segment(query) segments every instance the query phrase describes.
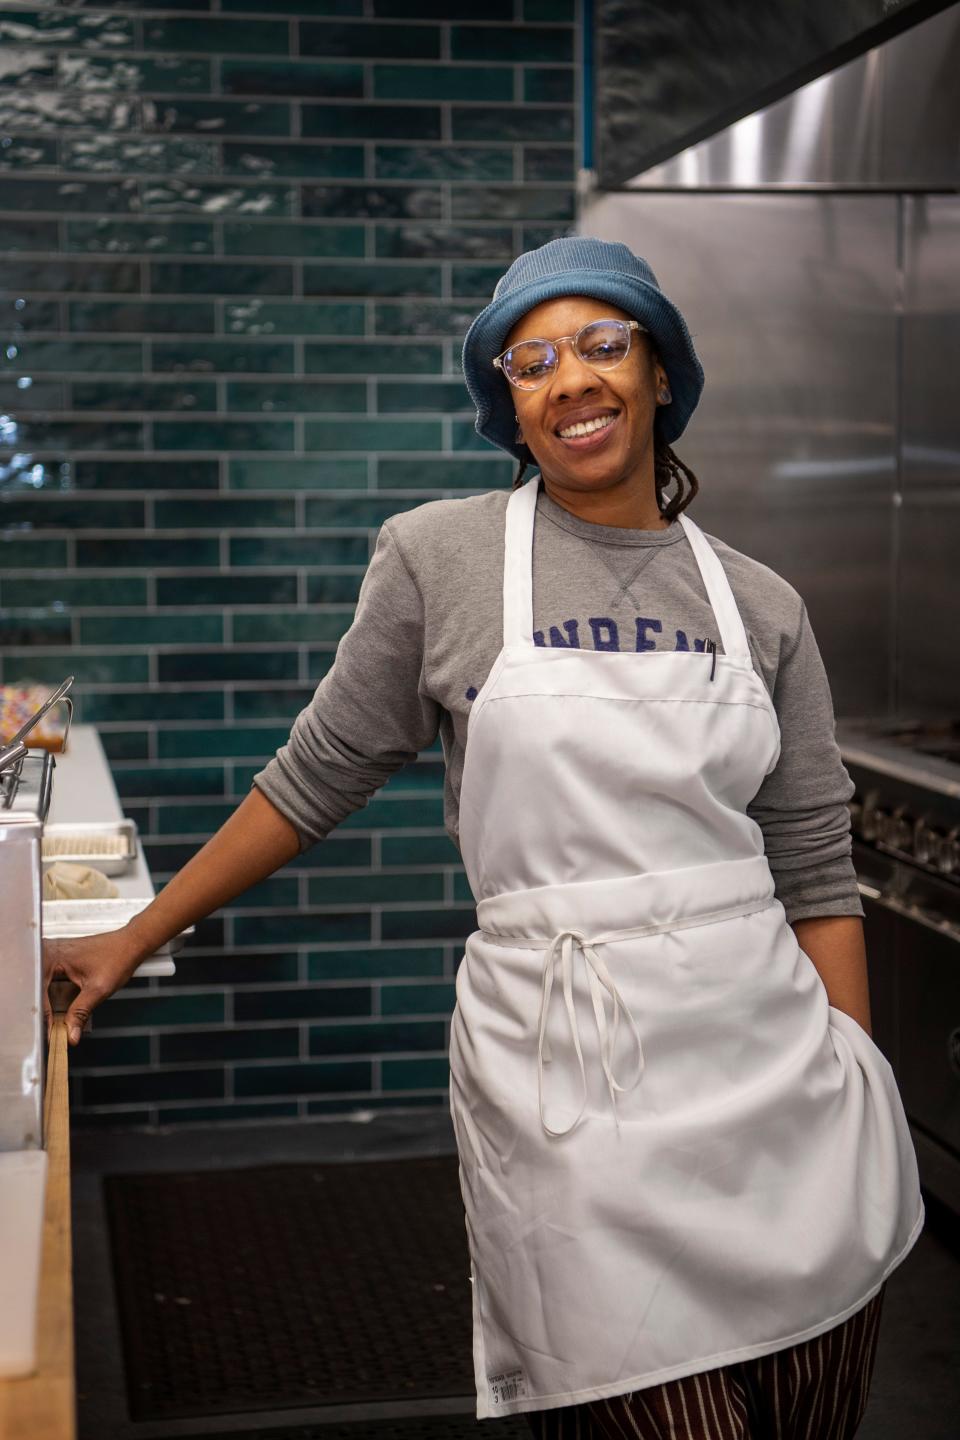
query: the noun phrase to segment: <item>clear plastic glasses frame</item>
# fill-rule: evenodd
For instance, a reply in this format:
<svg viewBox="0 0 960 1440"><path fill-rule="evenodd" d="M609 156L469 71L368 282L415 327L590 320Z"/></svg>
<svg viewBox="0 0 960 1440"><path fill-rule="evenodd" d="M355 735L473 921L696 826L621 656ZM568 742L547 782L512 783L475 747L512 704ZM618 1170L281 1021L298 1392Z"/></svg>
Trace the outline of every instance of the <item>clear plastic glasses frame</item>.
<svg viewBox="0 0 960 1440"><path fill-rule="evenodd" d="M649 333L646 328L634 320L624 321L615 318L601 319L586 323L573 335L558 338L552 341L538 338L522 341L509 348L493 359L492 365L501 371L511 384L526 391L535 390L546 384L559 365L559 346L565 341L570 341L579 360L595 369L608 370L615 368L625 360L630 351L633 331ZM600 326L613 326L626 334L627 344L623 354L612 360L592 358L581 350L580 342L585 333ZM543 374L521 381L513 372L513 361L515 354L529 346L545 347Z"/></svg>

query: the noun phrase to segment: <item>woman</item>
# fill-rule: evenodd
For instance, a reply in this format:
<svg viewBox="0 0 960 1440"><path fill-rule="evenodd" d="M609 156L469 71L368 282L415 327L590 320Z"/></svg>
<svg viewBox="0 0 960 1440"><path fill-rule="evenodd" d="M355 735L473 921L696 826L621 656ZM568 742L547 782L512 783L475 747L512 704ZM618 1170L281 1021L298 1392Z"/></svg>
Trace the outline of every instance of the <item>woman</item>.
<svg viewBox="0 0 960 1440"><path fill-rule="evenodd" d="M422 505L385 523L334 666L239 810L138 919L112 940L50 948L49 967L82 985L68 1016L74 1042L91 1011L158 944L321 838L439 733L445 746L447 827L459 845L479 916L459 970L450 1045L451 1101L471 1257L477 1418L524 1412L537 1436L852 1436L865 1404L884 1280L914 1244L923 1222L915 1156L891 1069L870 1038L863 938L845 802L854 790L835 746L830 692L800 596L775 573L702 532L685 513L698 484L669 448L697 404L704 379L685 324L646 264L622 246L579 237L555 241L516 260L465 337L464 370L481 434L522 460L515 490Z"/></svg>

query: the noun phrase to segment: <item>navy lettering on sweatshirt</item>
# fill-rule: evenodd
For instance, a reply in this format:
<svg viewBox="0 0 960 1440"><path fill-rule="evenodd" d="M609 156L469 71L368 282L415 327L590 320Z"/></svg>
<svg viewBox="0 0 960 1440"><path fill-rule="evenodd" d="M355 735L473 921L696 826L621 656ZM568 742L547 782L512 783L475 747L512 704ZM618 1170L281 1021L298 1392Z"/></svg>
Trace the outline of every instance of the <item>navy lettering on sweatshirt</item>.
<svg viewBox="0 0 960 1440"><path fill-rule="evenodd" d="M635 634L633 647L621 646L619 628L614 620L608 617L591 617L587 622L593 641L593 649L601 651L615 651L631 648L638 652L672 648L668 646L659 646L649 632L661 635L664 623L657 617L636 616L635 621ZM550 625L547 633L536 629L533 633L534 644L544 648L580 648L580 620L573 618L562 621L559 625ZM676 628L673 650L686 652L692 650L686 633L682 628ZM707 642L706 638L694 638L692 648L696 652L704 652ZM479 692L472 684L465 692L466 699L473 701Z"/></svg>
<svg viewBox="0 0 960 1440"><path fill-rule="evenodd" d="M610 617L590 617L586 623L591 633L594 649L602 651L632 649L638 652L669 648L679 651L689 651L691 646L685 631L679 627L675 632L674 646L659 646L651 634L662 634L663 621L657 617L636 616L635 621L635 637L633 646L621 644L618 624ZM580 620L572 618L550 626L547 632L538 629L533 632L534 644L544 648L580 648ZM700 653L705 649L706 638L694 638L692 650Z"/></svg>

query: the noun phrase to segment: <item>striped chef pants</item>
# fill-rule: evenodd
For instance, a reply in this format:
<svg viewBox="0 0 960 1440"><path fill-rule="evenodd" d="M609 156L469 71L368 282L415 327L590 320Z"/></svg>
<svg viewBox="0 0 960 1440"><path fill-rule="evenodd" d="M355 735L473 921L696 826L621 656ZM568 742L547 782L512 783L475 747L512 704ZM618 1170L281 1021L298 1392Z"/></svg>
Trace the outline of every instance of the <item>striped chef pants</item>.
<svg viewBox="0 0 960 1440"><path fill-rule="evenodd" d="M674 1440L845 1440L854 1435L864 1413L875 1356L885 1282L878 1293L848 1320L810 1340L761 1357L699 1373L607 1399L525 1413L536 1440Z"/></svg>

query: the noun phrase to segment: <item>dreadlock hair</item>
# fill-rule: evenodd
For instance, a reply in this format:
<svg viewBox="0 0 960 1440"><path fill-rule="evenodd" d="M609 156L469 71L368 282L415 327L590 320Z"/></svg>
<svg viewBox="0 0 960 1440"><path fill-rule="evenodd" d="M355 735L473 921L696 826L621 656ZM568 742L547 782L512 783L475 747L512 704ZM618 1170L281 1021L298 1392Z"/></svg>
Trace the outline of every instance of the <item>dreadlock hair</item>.
<svg viewBox="0 0 960 1440"><path fill-rule="evenodd" d="M654 465L654 475L657 503L661 513L667 520L672 520L689 505L699 490L699 483L695 474L675 453L670 446L655 438ZM519 488L526 472L533 460L529 447L524 446L528 458L521 460L513 485L514 489ZM664 502L664 493L674 482L676 486L675 493L668 501ZM685 482L689 488L685 490Z"/></svg>

